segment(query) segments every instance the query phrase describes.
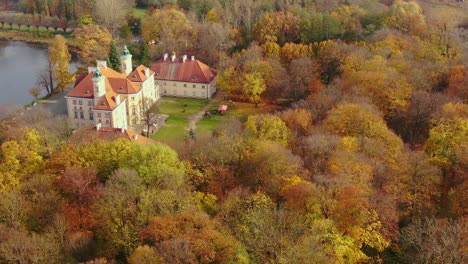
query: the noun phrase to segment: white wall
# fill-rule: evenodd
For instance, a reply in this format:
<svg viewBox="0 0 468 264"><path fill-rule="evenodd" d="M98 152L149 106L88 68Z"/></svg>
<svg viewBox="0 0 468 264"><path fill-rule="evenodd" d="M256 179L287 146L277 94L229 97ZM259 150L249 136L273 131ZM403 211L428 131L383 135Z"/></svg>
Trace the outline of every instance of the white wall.
<svg viewBox="0 0 468 264"><path fill-rule="evenodd" d="M203 83L180 82L160 80L156 80L157 83L159 83L161 96L172 96L183 97L200 98L209 99L213 94L216 90L213 86L214 82L209 84Z"/></svg>

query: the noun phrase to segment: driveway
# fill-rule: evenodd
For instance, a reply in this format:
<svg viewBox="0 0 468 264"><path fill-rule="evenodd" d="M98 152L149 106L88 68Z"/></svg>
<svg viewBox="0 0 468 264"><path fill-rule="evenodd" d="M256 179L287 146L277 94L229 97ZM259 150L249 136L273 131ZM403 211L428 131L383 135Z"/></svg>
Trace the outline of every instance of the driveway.
<svg viewBox="0 0 468 264"><path fill-rule="evenodd" d="M55 115L67 115L67 110L66 101L64 97L67 93L68 94L69 90L65 90L63 93L61 92L54 94L48 98L40 101L39 104L49 111Z"/></svg>

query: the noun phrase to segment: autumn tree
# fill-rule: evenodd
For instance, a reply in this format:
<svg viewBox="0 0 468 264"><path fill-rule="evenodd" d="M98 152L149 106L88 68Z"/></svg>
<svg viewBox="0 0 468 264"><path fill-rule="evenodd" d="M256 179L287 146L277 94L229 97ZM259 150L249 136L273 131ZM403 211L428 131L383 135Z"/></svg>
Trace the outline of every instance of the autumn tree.
<svg viewBox="0 0 468 264"><path fill-rule="evenodd" d="M253 137L264 140L270 140L278 143L284 146L287 146L290 134L290 132L285 122L278 117L270 114L265 114L263 115L254 115L249 117L245 124L246 130L253 135Z"/></svg>
<svg viewBox="0 0 468 264"><path fill-rule="evenodd" d="M92 208L93 204L98 197L97 189L98 181L95 170L91 168L84 169L78 168L69 168L58 181L58 185L63 195L68 201L68 205L63 209L71 229L81 231L90 231L94 226L96 224L93 215Z"/></svg>
<svg viewBox="0 0 468 264"><path fill-rule="evenodd" d="M22 135L20 139L16 140L11 140L4 142L1 146L1 150L2 158L0 164L0 174L2 175L0 183L0 192L17 189L20 185L23 179L36 173L43 169L44 161L43 157L41 155L41 148L40 135L34 129L26 129L21 133Z"/></svg>
<svg viewBox="0 0 468 264"><path fill-rule="evenodd" d="M158 9L144 19L142 23L142 36L145 42L153 40L157 41L161 44L162 50L168 50L172 49L174 51L183 50L188 48L189 34L192 28L185 14L175 9Z"/></svg>
<svg viewBox="0 0 468 264"><path fill-rule="evenodd" d="M62 35L58 34L54 37L54 41L50 44L49 49L49 59L52 66L53 64L53 69L55 80L57 84L57 88L61 89L63 93L64 87L69 84L72 80L72 76L69 72L69 64L71 57L70 53L68 51L68 47L65 39Z"/></svg>
<svg viewBox="0 0 468 264"><path fill-rule="evenodd" d="M139 112L140 116L139 121L144 125L145 125L146 132L146 136L149 137L150 135L151 127L158 122L159 107L158 106L151 98L143 98L143 99L140 105L140 110Z"/></svg>
<svg viewBox="0 0 468 264"><path fill-rule="evenodd" d="M448 262L459 263L463 262L464 256L464 251L463 246L466 239L464 236L468 229L466 222L462 219L437 219L430 217L431 218L416 219L409 225L402 230L402 237L401 241L402 249L402 259L415 263L439 262L443 263ZM436 239L427 239L427 237L438 238Z"/></svg>
<svg viewBox="0 0 468 264"><path fill-rule="evenodd" d="M264 80L259 73L247 73L243 75L243 79L242 90L244 94L248 99L250 101L255 104L256 108L260 102L261 98L261 94L266 90L266 85Z"/></svg>
<svg viewBox="0 0 468 264"><path fill-rule="evenodd" d="M459 65L457 66L456 66L451 70L449 74L448 81L447 94L453 96L457 96L461 98L465 103L468 101L468 69L465 68L467 67L463 65Z"/></svg>
<svg viewBox="0 0 468 264"><path fill-rule="evenodd" d="M464 176L465 165L467 161L466 156L466 148L468 136L468 122L466 116L466 105L462 104L454 105L450 103L442 107L442 113L446 115L436 121L436 125L429 132L429 137L424 145L424 149L432 163L438 166L442 169L442 206L448 209L449 190L460 184L466 180Z"/></svg>
<svg viewBox="0 0 468 264"><path fill-rule="evenodd" d="M112 35L116 37L118 30L125 20L125 18L131 7L131 1L125 0L104 0L95 2L94 11L94 16L97 22L104 27L109 30Z"/></svg>
<svg viewBox="0 0 468 264"><path fill-rule="evenodd" d="M187 212L181 214L155 217L150 219L148 225L141 231L141 237L144 243L154 246L159 252L166 262L176 263L181 260L186 263L195 263L199 261L210 263L249 263L249 258L246 251L238 241L233 237L220 232L221 231L219 223L215 220L211 220L207 215L200 212ZM181 251L180 244L184 245Z"/></svg>
<svg viewBox="0 0 468 264"><path fill-rule="evenodd" d="M288 42L297 42L299 35L299 25L300 21L298 17L289 12L281 11L282 12L265 13L256 25L255 29L255 33L257 36L257 40L261 43L272 42L277 43L281 46Z"/></svg>
<svg viewBox="0 0 468 264"><path fill-rule="evenodd" d="M423 33L426 29L426 25L425 18L422 12L421 8L417 2L413 1L406 2L401 0L396 0L391 6L388 14L385 20L385 24L389 27L397 29L403 32L411 34L416 35Z"/></svg>
<svg viewBox="0 0 468 264"><path fill-rule="evenodd" d="M116 257L125 260L130 256L133 251L139 244L138 233L140 228L142 228L144 219L139 219L139 200L144 190L141 178L132 170L119 170L114 173L106 183L104 187L99 190L101 198L96 202L95 207L96 217L99 224L99 230L97 237L106 243L102 249L103 253L110 257Z"/></svg>
<svg viewBox="0 0 468 264"><path fill-rule="evenodd" d="M128 262L131 264L155 264L164 263L161 259L157 254L155 248L145 245L136 248L132 255L128 258Z"/></svg>
<svg viewBox="0 0 468 264"><path fill-rule="evenodd" d="M78 51L77 51L80 62L86 65L90 65L94 63L96 59L104 59L105 55L108 54L109 48L112 38L110 33L106 29L102 28L97 25L93 24L88 24L76 29L74 33L78 43Z"/></svg>
<svg viewBox="0 0 468 264"><path fill-rule="evenodd" d="M235 92L239 91L240 85L238 81L236 80L240 77L238 77L238 74L233 66L228 67L228 68L221 70L217 76L216 81L217 86L225 92L226 92L227 99L228 98Z"/></svg>
<svg viewBox="0 0 468 264"><path fill-rule="evenodd" d="M283 112L280 115L281 118L291 130L295 131L301 135L306 135L309 133L312 126L312 114L308 111L302 108L298 108L300 109L290 109Z"/></svg>
<svg viewBox="0 0 468 264"><path fill-rule="evenodd" d="M222 23L205 23L200 25L199 32L197 40L199 44L200 53L202 58L210 65L217 65L227 56L226 52L234 46L233 35L233 29L227 25Z"/></svg>

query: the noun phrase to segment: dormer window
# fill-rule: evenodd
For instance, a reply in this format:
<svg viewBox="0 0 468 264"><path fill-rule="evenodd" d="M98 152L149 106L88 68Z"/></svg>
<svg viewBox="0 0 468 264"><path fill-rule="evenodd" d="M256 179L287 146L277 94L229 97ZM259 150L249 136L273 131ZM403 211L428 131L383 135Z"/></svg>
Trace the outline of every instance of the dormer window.
<svg viewBox="0 0 468 264"><path fill-rule="evenodd" d="M135 78L138 76L135 74L133 74L132 77Z"/></svg>
<svg viewBox="0 0 468 264"><path fill-rule="evenodd" d="M197 75L193 75L192 78L194 79L198 79L198 76Z"/></svg>
<svg viewBox="0 0 468 264"><path fill-rule="evenodd" d="M155 75L158 76L159 76L159 72L155 72Z"/></svg>
<svg viewBox="0 0 468 264"><path fill-rule="evenodd" d="M124 86L120 86L119 89L119 90L123 90L124 88Z"/></svg>
<svg viewBox="0 0 468 264"><path fill-rule="evenodd" d="M90 94L90 90L86 90L85 93L86 94Z"/></svg>
<svg viewBox="0 0 468 264"><path fill-rule="evenodd" d="M105 101L100 104L104 106L107 105Z"/></svg>

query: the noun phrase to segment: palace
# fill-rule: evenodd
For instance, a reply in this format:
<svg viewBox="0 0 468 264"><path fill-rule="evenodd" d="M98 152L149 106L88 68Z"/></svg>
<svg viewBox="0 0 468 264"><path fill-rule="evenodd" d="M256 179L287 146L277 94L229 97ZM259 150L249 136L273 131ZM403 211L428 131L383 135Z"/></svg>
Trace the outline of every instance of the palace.
<svg viewBox="0 0 468 264"><path fill-rule="evenodd" d="M140 123L140 113L143 104L152 104L160 98L159 85L155 83L154 72L145 66L141 65L132 71L132 56L125 46L121 56L121 65L122 73L117 72L107 66L105 61L97 61L97 67L88 67L88 73L78 77L75 86L67 96L65 96L67 105L69 121L72 128L76 128L84 126L94 126L98 125L103 127L122 128L126 128Z"/></svg>
<svg viewBox="0 0 468 264"><path fill-rule="evenodd" d="M204 99L210 99L216 91L215 80L217 73L218 72L198 60L193 55L189 60L185 54L181 58L177 58L174 52L170 58L169 58L168 54L164 54L163 58L152 65L151 70L155 73L154 77L156 82L160 85L161 94L165 96L188 97Z"/></svg>
<svg viewBox="0 0 468 264"><path fill-rule="evenodd" d="M169 60L168 54L164 54L163 58L152 65L151 69L142 65L132 71L132 56L125 45L121 57L121 64L122 74L108 67L105 61L97 61L96 67L88 67L88 73L78 77L72 90L65 96L67 107L69 123L72 128L77 128L85 126L119 128L125 129L141 123L141 112L145 110L143 106L149 106L158 100L162 91L161 95L210 99L216 91L215 78L218 72L193 57L188 61L186 55L177 60L174 52Z"/></svg>

